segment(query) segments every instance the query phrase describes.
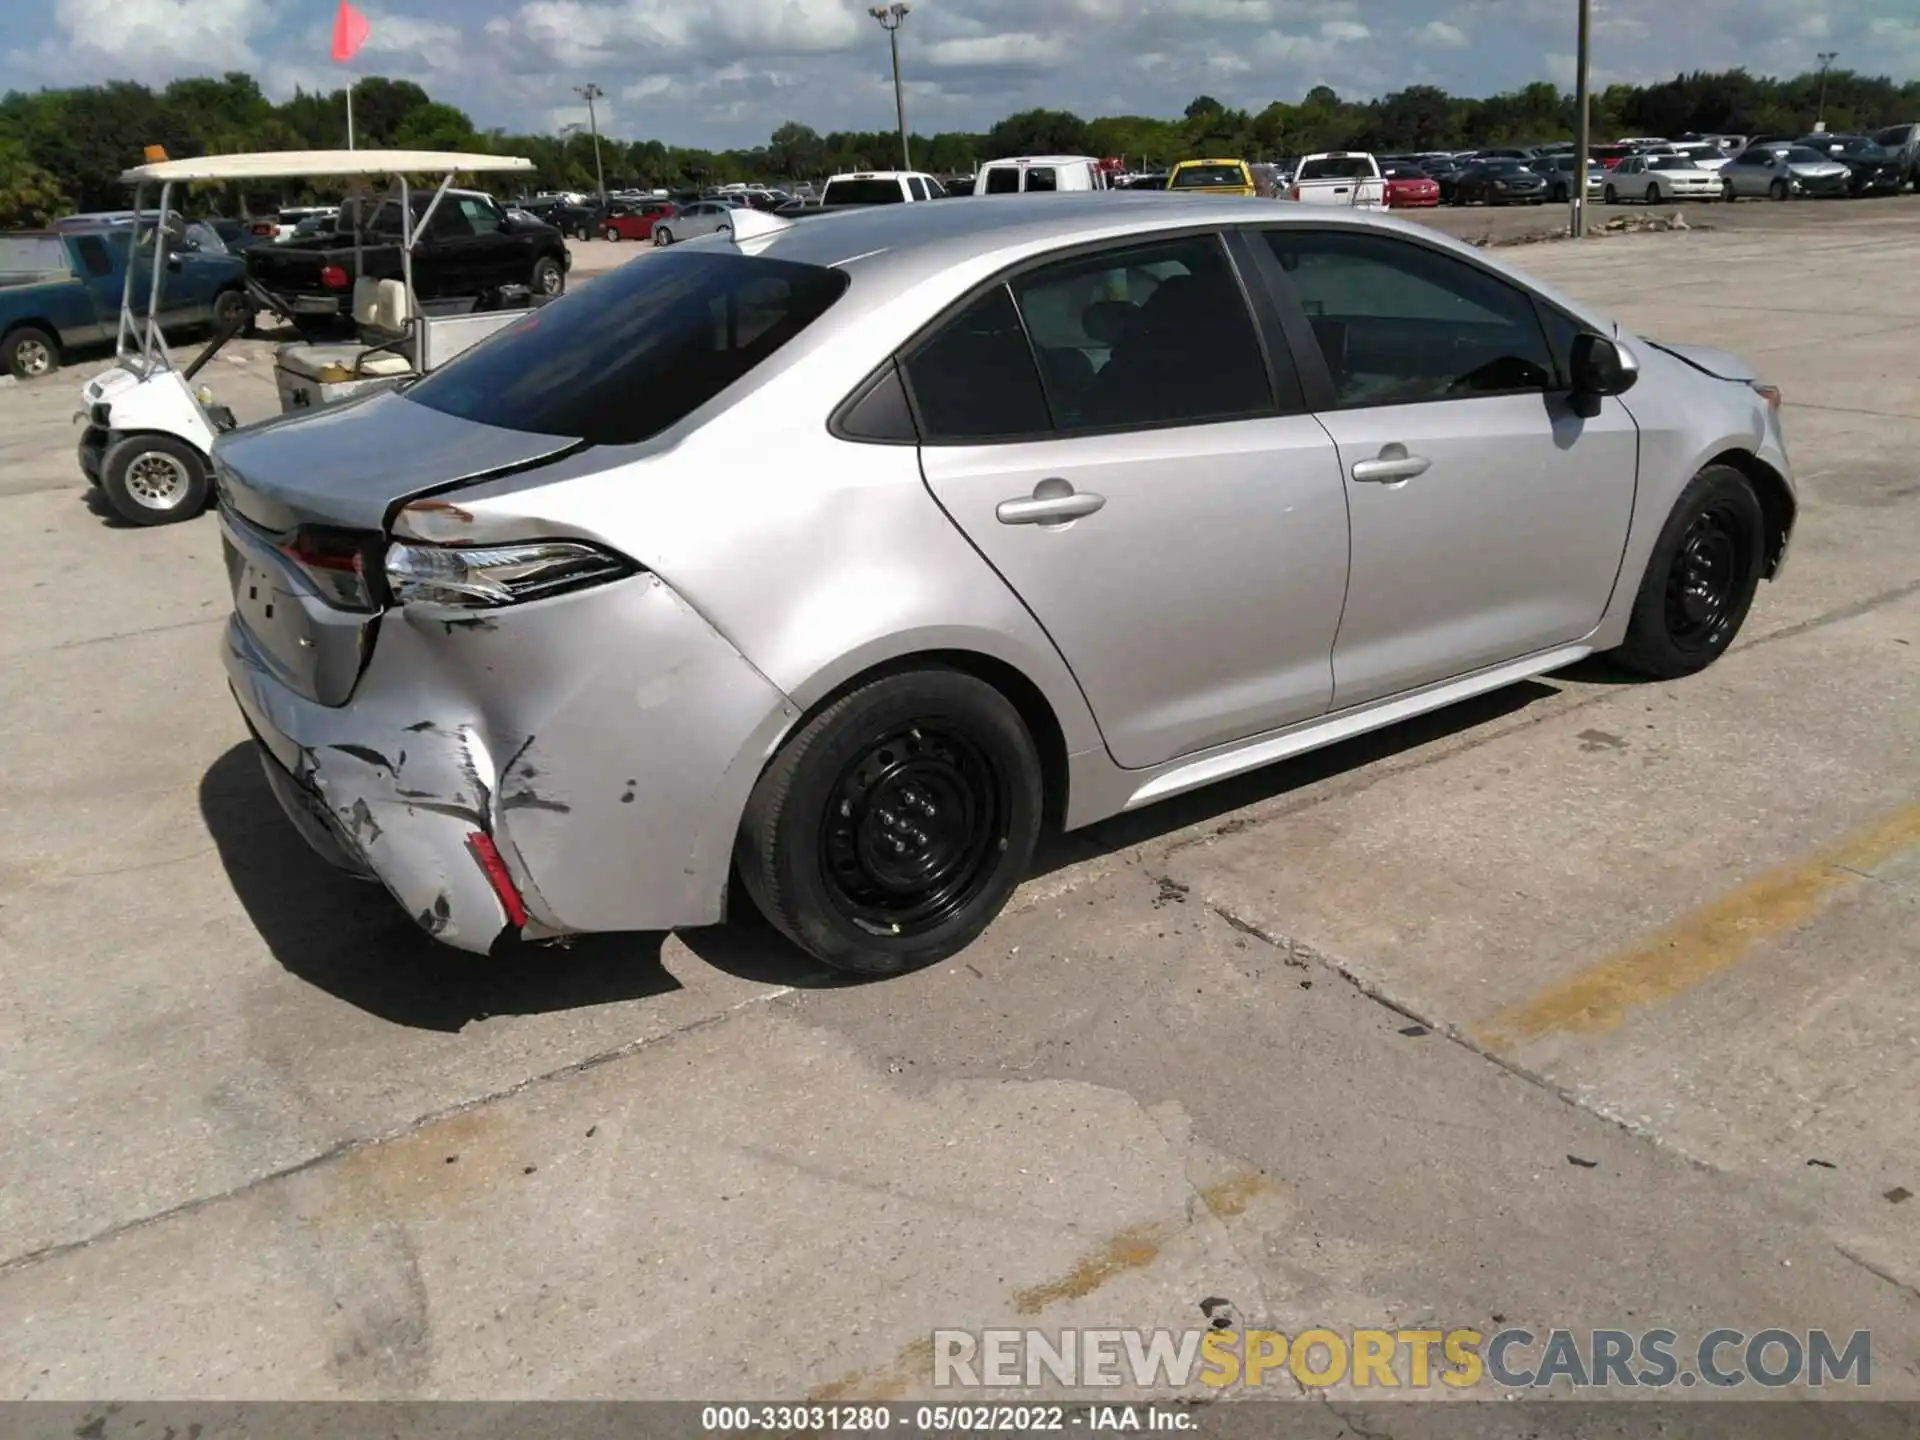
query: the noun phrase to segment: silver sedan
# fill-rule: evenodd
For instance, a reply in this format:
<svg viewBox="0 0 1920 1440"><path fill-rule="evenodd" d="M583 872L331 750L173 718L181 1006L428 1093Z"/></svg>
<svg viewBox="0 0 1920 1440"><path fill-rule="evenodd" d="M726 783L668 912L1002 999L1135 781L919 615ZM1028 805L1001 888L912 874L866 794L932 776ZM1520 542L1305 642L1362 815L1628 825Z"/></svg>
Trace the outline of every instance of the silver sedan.
<svg viewBox="0 0 1920 1440"><path fill-rule="evenodd" d="M1753 197L1763 197L1778 201L1800 196L1845 196L1848 192L1849 167L1806 146L1766 144L1751 146L1734 157L1718 172L1725 200Z"/></svg>
<svg viewBox="0 0 1920 1440"><path fill-rule="evenodd" d="M416 385L224 436L216 450L222 535L235 606L223 643L226 671L283 809L320 853L383 884L424 930L468 951L583 932L708 925L749 901L807 953L854 973L895 973L951 955L979 935L1025 875L1044 825L1075 828L1603 653L1652 680L1690 675L1723 654L1786 550L1797 507L1774 391L1734 356L1630 335L1595 310L1432 230L1369 215L1187 196L1085 196L885 207L793 220L737 211L732 235L691 242L556 301Z"/></svg>
<svg viewBox="0 0 1920 1440"><path fill-rule="evenodd" d="M652 231L653 242L658 247L665 247L684 240L690 240L716 234L730 234L736 207L726 201L704 200L680 207L677 212L656 222Z"/></svg>

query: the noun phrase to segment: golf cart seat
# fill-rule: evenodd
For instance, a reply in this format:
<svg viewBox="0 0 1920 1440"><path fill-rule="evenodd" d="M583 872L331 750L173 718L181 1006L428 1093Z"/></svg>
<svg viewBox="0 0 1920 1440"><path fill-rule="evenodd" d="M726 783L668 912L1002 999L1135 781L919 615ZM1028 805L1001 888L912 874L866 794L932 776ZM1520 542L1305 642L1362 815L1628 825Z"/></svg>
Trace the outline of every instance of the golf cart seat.
<svg viewBox="0 0 1920 1440"><path fill-rule="evenodd" d="M319 382L335 383L352 379L404 376L413 372L412 360L399 348L368 351L367 346L396 344L406 338L412 313L405 284L401 280L361 277L354 282L353 313L362 338L357 342L319 343L300 342L284 345L276 352L275 365L295 376Z"/></svg>

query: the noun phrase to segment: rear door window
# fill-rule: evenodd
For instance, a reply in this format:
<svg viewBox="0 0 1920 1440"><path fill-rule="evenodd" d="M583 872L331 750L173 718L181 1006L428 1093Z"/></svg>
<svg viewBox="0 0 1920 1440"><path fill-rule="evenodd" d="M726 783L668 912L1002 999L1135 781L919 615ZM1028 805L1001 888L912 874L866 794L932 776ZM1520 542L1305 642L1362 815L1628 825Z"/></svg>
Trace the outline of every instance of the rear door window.
<svg viewBox="0 0 1920 1440"><path fill-rule="evenodd" d="M1108 251L1047 266L1015 279L1013 289L1034 344L1055 422L1064 431L1204 423L1273 413L1273 395L1255 324L1219 237L1198 235L1159 243Z"/></svg>
<svg viewBox="0 0 1920 1440"><path fill-rule="evenodd" d="M1032 351L1007 286L998 285L953 317L907 355L904 365L922 431L929 443L963 444L1031 437L1051 432L1051 419Z"/></svg>
<svg viewBox="0 0 1920 1440"><path fill-rule="evenodd" d="M428 376L404 392L409 400L477 423L610 445L637 443L670 428L760 365L821 316L848 288L845 271L756 257L671 250L597 278L593 285L536 310L453 365Z"/></svg>

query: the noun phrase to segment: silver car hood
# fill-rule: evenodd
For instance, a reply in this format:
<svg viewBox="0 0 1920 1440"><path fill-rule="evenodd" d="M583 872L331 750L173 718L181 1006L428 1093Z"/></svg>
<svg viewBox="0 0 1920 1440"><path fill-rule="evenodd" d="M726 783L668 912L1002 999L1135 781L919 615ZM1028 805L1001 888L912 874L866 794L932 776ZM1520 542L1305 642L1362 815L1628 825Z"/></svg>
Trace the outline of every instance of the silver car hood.
<svg viewBox="0 0 1920 1440"><path fill-rule="evenodd" d="M1638 337L1645 343L1679 359L1696 369L1714 377L1731 381L1751 381L1759 378L1757 371L1751 363L1727 351L1711 347L1665 342L1646 337Z"/></svg>
<svg viewBox="0 0 1920 1440"><path fill-rule="evenodd" d="M542 463L582 447L578 439L503 429L455 417L391 392L380 392L228 433L217 441L214 458L221 499L256 524L279 533L304 522L362 530L382 530L389 511L406 499Z"/></svg>

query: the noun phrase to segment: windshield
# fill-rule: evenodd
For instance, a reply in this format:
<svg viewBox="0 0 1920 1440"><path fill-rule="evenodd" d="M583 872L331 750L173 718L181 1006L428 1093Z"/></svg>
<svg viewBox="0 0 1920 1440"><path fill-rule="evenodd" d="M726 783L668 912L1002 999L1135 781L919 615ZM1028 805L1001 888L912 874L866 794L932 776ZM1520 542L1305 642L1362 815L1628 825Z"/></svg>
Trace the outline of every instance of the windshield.
<svg viewBox="0 0 1920 1440"><path fill-rule="evenodd" d="M409 400L476 423L609 445L637 443L668 429L757 367L825 312L851 283L845 271L719 252L700 254L673 250L613 270L587 287L539 309L404 392Z"/></svg>
<svg viewBox="0 0 1920 1440"><path fill-rule="evenodd" d="M1802 165L1830 163L1832 157L1803 146L1795 146L1785 150L1785 159L1789 165Z"/></svg>
<svg viewBox="0 0 1920 1440"><path fill-rule="evenodd" d="M1170 185L1170 189L1240 186L1247 185L1247 178L1238 165L1196 165L1180 169L1175 173Z"/></svg>
<svg viewBox="0 0 1920 1440"><path fill-rule="evenodd" d="M869 204L902 203L906 198L904 188L897 179L836 179L828 181L823 200L824 204Z"/></svg>
<svg viewBox="0 0 1920 1440"><path fill-rule="evenodd" d="M1373 162L1369 156L1343 156L1310 160L1304 163L1297 178L1303 180L1330 178L1371 178L1376 171Z"/></svg>

